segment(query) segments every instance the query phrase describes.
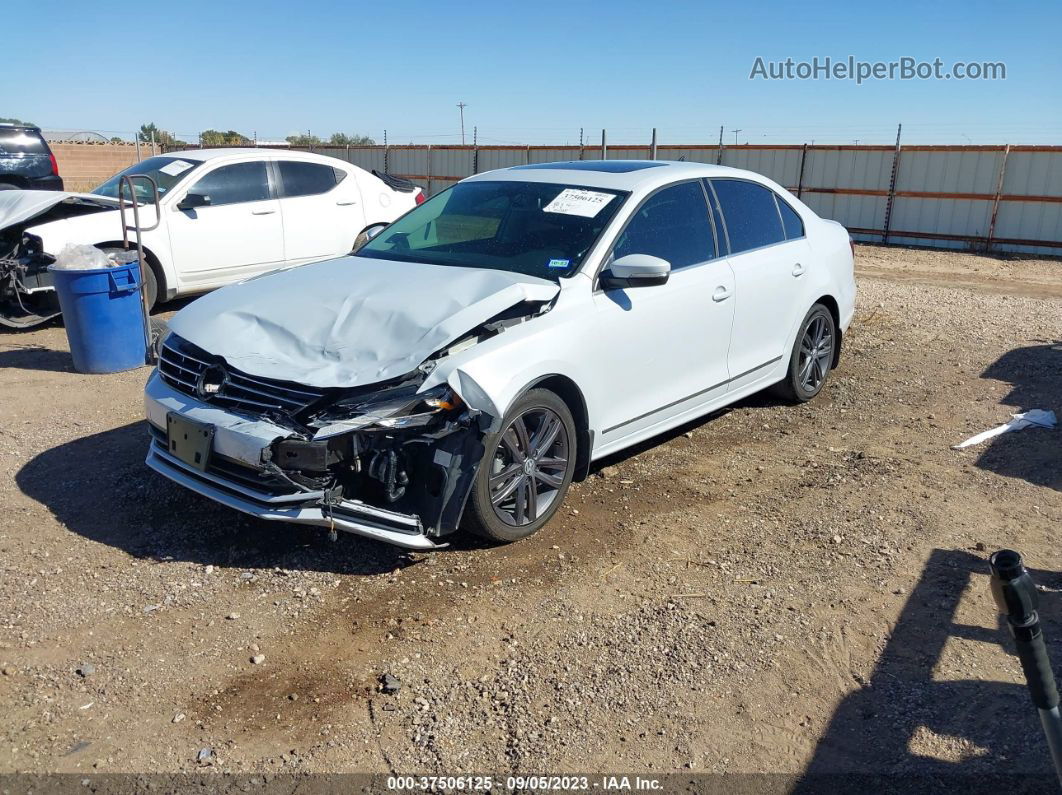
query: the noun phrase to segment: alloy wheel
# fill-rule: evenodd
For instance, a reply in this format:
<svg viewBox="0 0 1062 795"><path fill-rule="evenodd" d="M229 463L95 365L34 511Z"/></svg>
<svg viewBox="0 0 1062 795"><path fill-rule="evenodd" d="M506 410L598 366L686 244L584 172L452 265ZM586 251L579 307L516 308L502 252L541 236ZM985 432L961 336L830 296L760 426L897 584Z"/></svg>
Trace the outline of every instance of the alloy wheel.
<svg viewBox="0 0 1062 795"><path fill-rule="evenodd" d="M508 525L518 527L530 525L546 512L558 497L568 469L570 444L566 428L558 414L547 408L532 408L515 418L501 435L492 459L488 487L492 506L499 519Z"/></svg>
<svg viewBox="0 0 1062 795"><path fill-rule="evenodd" d="M833 357L834 343L832 329L828 318L820 314L814 317L805 329L800 345L797 376L801 387L806 393L814 393L820 388L829 370Z"/></svg>

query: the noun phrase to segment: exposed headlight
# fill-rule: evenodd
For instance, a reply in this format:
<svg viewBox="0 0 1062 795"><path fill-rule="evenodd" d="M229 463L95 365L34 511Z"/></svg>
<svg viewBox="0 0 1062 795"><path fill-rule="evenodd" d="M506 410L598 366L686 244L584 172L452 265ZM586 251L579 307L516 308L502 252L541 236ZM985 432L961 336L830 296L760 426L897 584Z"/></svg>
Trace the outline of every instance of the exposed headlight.
<svg viewBox="0 0 1062 795"><path fill-rule="evenodd" d="M461 398L445 384L420 393L407 389L396 390L390 394L386 393L369 396L364 395L340 400L314 423L319 429L313 438L318 439L349 431L373 427L392 429L402 429L420 427L428 424L440 414L457 409L461 404Z"/></svg>

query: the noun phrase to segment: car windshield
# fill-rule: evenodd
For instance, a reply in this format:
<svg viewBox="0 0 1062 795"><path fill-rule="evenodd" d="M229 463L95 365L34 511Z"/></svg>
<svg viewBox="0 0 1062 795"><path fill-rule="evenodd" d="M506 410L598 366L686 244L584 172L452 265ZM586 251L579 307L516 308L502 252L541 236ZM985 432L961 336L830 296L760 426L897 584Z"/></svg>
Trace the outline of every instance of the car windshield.
<svg viewBox="0 0 1062 795"><path fill-rule="evenodd" d="M493 269L521 273L553 280L572 275L624 200L626 193L571 185L512 181L471 181L458 184L424 203L392 224L358 251L358 256L424 263Z"/></svg>
<svg viewBox="0 0 1062 795"><path fill-rule="evenodd" d="M160 198L203 164L198 160L184 159L178 156L156 156L144 160L125 169L95 188L91 193L112 198L118 198L119 180L123 175L147 175L156 181ZM144 180L133 180L138 202L152 201L150 188ZM128 197L128 186L125 190L125 196Z"/></svg>

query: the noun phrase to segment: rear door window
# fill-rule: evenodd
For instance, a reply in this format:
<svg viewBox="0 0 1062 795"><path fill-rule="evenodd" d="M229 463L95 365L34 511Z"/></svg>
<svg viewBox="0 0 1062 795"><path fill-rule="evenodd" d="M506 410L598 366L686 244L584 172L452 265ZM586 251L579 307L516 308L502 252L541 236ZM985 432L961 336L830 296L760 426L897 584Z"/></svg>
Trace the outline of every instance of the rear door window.
<svg viewBox="0 0 1062 795"><path fill-rule="evenodd" d="M798 239L805 235L803 221L796 212L786 201L776 194L775 196L782 219L785 235L787 240Z"/></svg>
<svg viewBox="0 0 1062 795"><path fill-rule="evenodd" d="M190 188L188 192L210 197L210 206L215 206L269 200L270 196L266 165L265 161L254 161L223 166L205 175Z"/></svg>
<svg viewBox="0 0 1062 795"><path fill-rule="evenodd" d="M618 259L629 254L647 254L667 260L676 269L716 258L715 242L703 190L699 182L691 181L664 188L649 198L636 212L620 235L613 252L614 257Z"/></svg>
<svg viewBox="0 0 1062 795"><path fill-rule="evenodd" d="M742 180L712 179L710 182L718 198L727 230L732 255L784 241L786 237L773 191L756 183Z"/></svg>
<svg viewBox="0 0 1062 795"><path fill-rule="evenodd" d="M282 160L278 162L282 185L282 196L287 198L321 194L330 190L336 186L337 180L336 170L331 166L315 163Z"/></svg>

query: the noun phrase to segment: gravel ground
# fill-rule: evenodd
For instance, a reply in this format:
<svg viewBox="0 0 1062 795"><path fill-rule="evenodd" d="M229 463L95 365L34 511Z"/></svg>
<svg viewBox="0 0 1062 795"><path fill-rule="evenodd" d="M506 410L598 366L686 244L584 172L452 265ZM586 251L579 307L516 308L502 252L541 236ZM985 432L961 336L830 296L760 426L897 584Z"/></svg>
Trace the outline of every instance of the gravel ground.
<svg viewBox="0 0 1062 795"><path fill-rule="evenodd" d="M91 377L72 372L62 328L0 336L0 501L0 772L343 771L464 773L581 771L968 774L1016 769L1047 774L1048 757L1015 660L1002 646L985 574L987 552L1005 544L1022 550L1045 587L1043 618L1055 659L1062 659L1061 431L1027 430L960 452L949 446L1026 408L1062 409L1062 270L1056 262L860 246L858 313L838 368L818 400L795 408L759 396L600 464L548 528L525 542L494 549L463 538L444 552L412 554L361 539L251 520L184 491L147 471L140 394L147 371Z"/></svg>

